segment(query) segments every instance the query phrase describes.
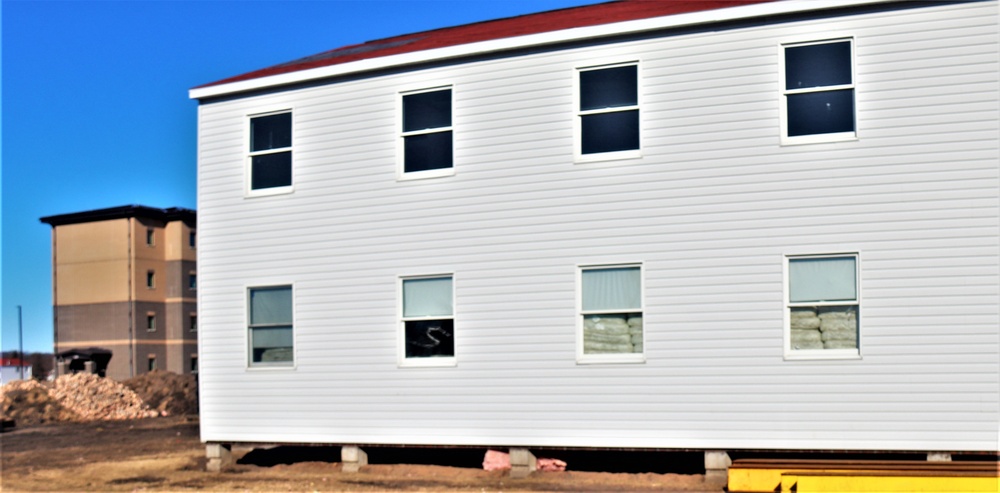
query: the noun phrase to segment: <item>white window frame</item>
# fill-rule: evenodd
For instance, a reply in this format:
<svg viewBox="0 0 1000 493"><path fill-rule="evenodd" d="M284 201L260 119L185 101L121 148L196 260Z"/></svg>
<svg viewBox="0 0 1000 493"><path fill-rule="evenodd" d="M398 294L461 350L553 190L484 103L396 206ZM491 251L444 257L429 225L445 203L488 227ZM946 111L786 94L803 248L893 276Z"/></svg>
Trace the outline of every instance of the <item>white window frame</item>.
<svg viewBox="0 0 1000 493"><path fill-rule="evenodd" d="M457 307L455 295L456 281L454 273L440 273L438 274L416 275L399 276L397 280L397 304L398 334L398 366L423 368L432 367L457 367L458 344L459 340L456 318ZM449 277L452 281L452 312L450 316L408 317L404 317L404 281L426 279L441 279ZM406 358L406 322L410 321L433 320L441 320L448 319L452 320L454 349L454 356L424 357Z"/></svg>
<svg viewBox="0 0 1000 493"><path fill-rule="evenodd" d="M576 269L576 360L578 364L607 364L630 363L646 363L646 329L648 325L646 321L645 300L645 269L642 262L624 262L622 263L592 264L577 264ZM636 309L587 311L583 310L583 272L589 270L613 269L614 268L638 268L640 280L640 307ZM584 317L589 315L632 313L642 313L643 321L643 353L622 353L588 354L584 352Z"/></svg>
<svg viewBox="0 0 1000 493"><path fill-rule="evenodd" d="M455 126L455 99L456 91L453 84L443 84L418 89L398 91L397 100L397 131L398 135L397 142L397 181L405 181L450 176L455 175L456 164L455 151L456 134L454 130ZM404 100L406 96L442 91L449 90L451 98L451 125L408 132L404 131ZM452 162L451 167L411 172L405 172L405 141L406 137L446 132L452 132Z"/></svg>
<svg viewBox="0 0 1000 493"><path fill-rule="evenodd" d="M245 339L244 343L247 371L276 370L296 370L298 361L297 352L299 347L297 331L295 329L297 325L296 294L297 290L295 284L291 282L263 282L259 283L244 285L244 329ZM291 309L292 315L291 327L292 335L292 362L253 362L253 345L251 319L251 289L283 288L290 288L292 293L292 305Z"/></svg>
<svg viewBox="0 0 1000 493"><path fill-rule="evenodd" d="M293 108L285 108L247 114L245 118L244 133L244 147L246 154L244 170L244 194L246 198L268 196L293 193L295 183L295 154L294 150L296 137L295 126L295 112ZM252 119L269 116L290 113L291 117L291 146L255 152L251 150L252 140ZM291 184L287 186L258 189L252 189L252 181L253 175L252 171L253 157L279 153L288 151L291 155L290 164Z"/></svg>
<svg viewBox="0 0 1000 493"><path fill-rule="evenodd" d="M783 351L785 360L812 360L861 359L862 335L862 318L861 307L862 303L861 280L861 254L859 250L855 252L808 254L787 254L783 256L783 322L784 344ZM798 259L844 258L850 257L855 260L856 299L852 302L848 301L824 302L805 302L791 303L790 298L790 261ZM814 306L857 306L857 347L852 349L804 349L796 350L791 348L791 309L797 307L811 307Z"/></svg>
<svg viewBox="0 0 1000 493"><path fill-rule="evenodd" d="M817 40L813 38L809 40L789 40L778 45L779 72L780 140L781 145L796 145L853 141L858 140L858 104L856 62L856 45L854 36L840 35L825 39ZM853 117L855 130L851 132L845 132L792 136L788 136L788 96L797 94L827 92L847 89L852 89L854 93L854 106ZM787 90L786 85L787 76L785 62L786 49L805 46L836 43L849 42L851 51L851 84L823 86L794 90Z"/></svg>
<svg viewBox="0 0 1000 493"><path fill-rule="evenodd" d="M621 62L606 63L576 67L573 72L574 78L573 84L574 92L574 162L579 163L632 159L641 158L643 146L643 112L641 108L643 103L642 76L642 64L640 60L633 60ZM582 92L580 76L581 72L615 68L635 65L637 73L637 101L635 105L589 110L581 110L580 101ZM583 117L596 114L621 112L638 110L639 124L639 149L587 154L582 153L583 142L582 127Z"/></svg>

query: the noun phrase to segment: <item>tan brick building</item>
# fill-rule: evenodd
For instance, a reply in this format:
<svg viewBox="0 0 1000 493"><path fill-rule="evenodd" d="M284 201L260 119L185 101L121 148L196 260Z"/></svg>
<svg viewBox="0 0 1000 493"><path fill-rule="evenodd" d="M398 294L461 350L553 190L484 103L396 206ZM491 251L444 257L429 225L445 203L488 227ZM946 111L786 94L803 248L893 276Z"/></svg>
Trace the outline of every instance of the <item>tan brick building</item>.
<svg viewBox="0 0 1000 493"><path fill-rule="evenodd" d="M155 369L184 373L197 372L196 233L196 211L182 208L161 209L135 205L44 217L40 220L52 226L53 301L54 307L54 349L56 353L96 347L113 352L105 374L112 379L125 379Z"/></svg>

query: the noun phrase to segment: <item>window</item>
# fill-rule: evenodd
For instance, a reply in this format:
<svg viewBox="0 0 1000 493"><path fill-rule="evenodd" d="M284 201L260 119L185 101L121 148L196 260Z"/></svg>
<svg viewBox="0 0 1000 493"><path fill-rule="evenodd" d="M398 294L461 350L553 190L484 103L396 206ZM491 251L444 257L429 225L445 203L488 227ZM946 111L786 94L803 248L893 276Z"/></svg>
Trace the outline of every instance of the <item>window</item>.
<svg viewBox="0 0 1000 493"><path fill-rule="evenodd" d="M455 365L454 319L453 302L453 278L449 275L402 279L402 322L401 333L402 359L401 364L405 366Z"/></svg>
<svg viewBox="0 0 1000 493"><path fill-rule="evenodd" d="M578 116L579 154L586 157L601 154L601 158L632 157L639 155L634 152L627 152L623 154L605 155L605 153L619 153L623 151L638 151L640 147L640 126L638 92L638 65L634 63L620 65L579 69L579 111Z"/></svg>
<svg viewBox="0 0 1000 493"><path fill-rule="evenodd" d="M605 266L581 267L579 275L580 297L579 303L580 311L579 323L581 336L578 340L578 362L643 362L644 345L642 287L642 267L634 264Z"/></svg>
<svg viewBox="0 0 1000 493"><path fill-rule="evenodd" d="M189 315L189 322L188 326L190 331L197 331L198 325L198 319L196 314L192 313L190 314Z"/></svg>
<svg viewBox="0 0 1000 493"><path fill-rule="evenodd" d="M147 331L152 332L156 330L156 318L155 313L148 313L146 317L146 325Z"/></svg>
<svg viewBox="0 0 1000 493"><path fill-rule="evenodd" d="M197 355L192 354L190 357L190 373L194 374L199 372L198 371L198 359Z"/></svg>
<svg viewBox="0 0 1000 493"><path fill-rule="evenodd" d="M188 287L193 290L197 288L197 277L196 273L189 273L188 280Z"/></svg>
<svg viewBox="0 0 1000 493"><path fill-rule="evenodd" d="M249 288L249 320L250 362L251 366L290 366L293 361L293 323L292 290L291 286Z"/></svg>
<svg viewBox="0 0 1000 493"><path fill-rule="evenodd" d="M435 89L402 94L402 175L409 177L425 177L453 174L452 89Z"/></svg>
<svg viewBox="0 0 1000 493"><path fill-rule="evenodd" d="M147 367L149 372L155 371L157 368L156 358L155 355L149 355L148 358Z"/></svg>
<svg viewBox="0 0 1000 493"><path fill-rule="evenodd" d="M147 246L154 246L155 244L155 234L154 229L150 228L146 228L146 242Z"/></svg>
<svg viewBox="0 0 1000 493"><path fill-rule="evenodd" d="M859 305L858 256L854 254L839 255L803 256L787 257L787 286L786 293L787 307L786 336L787 344L786 355L790 357L830 357L857 356L859 352Z"/></svg>
<svg viewBox="0 0 1000 493"><path fill-rule="evenodd" d="M147 288L151 289L155 288L155 272L151 270L147 271L146 278L146 284Z"/></svg>
<svg viewBox="0 0 1000 493"><path fill-rule="evenodd" d="M189 247L192 248L196 248L196 232L192 231L190 231L188 237L189 243Z"/></svg>
<svg viewBox="0 0 1000 493"><path fill-rule="evenodd" d="M784 109L783 138L788 143L820 142L852 139L856 137L855 118L855 89L853 73L853 41L848 39L786 45L782 49L784 69L784 79L782 88Z"/></svg>
<svg viewBox="0 0 1000 493"><path fill-rule="evenodd" d="M287 111L279 113L251 117L250 121L249 188L251 192L260 190L281 191L275 189L286 189L292 185L292 113Z"/></svg>

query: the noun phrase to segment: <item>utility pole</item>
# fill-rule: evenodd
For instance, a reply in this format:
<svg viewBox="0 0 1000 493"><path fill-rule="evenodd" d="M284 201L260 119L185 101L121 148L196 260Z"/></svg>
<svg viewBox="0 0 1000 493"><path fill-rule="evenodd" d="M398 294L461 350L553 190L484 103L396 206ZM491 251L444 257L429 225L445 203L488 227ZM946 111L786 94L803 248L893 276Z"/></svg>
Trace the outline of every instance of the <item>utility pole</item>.
<svg viewBox="0 0 1000 493"><path fill-rule="evenodd" d="M19 361L18 365L20 374L20 379L24 381L24 365L23 342L22 319L22 305L17 305L18 313L18 319L19 341Z"/></svg>

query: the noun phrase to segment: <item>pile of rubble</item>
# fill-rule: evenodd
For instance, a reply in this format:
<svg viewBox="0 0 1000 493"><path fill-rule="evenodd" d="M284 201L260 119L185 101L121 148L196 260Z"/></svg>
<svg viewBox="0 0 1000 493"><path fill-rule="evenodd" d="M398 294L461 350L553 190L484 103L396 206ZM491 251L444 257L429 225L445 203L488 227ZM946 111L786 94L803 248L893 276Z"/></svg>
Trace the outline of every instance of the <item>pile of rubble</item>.
<svg viewBox="0 0 1000 493"><path fill-rule="evenodd" d="M2 404L0 411L3 420L12 420L25 425L76 420L77 414L69 410L52 397L47 386L33 380L13 381L0 387L0 400Z"/></svg>
<svg viewBox="0 0 1000 493"><path fill-rule="evenodd" d="M182 376L167 372L154 372L122 383L85 373L61 376L52 382L16 381L3 385L0 389L0 400L2 404L2 420L13 420L20 426L62 421L91 421L136 419L172 414L189 414L197 412L197 395L196 382L193 376Z"/></svg>

